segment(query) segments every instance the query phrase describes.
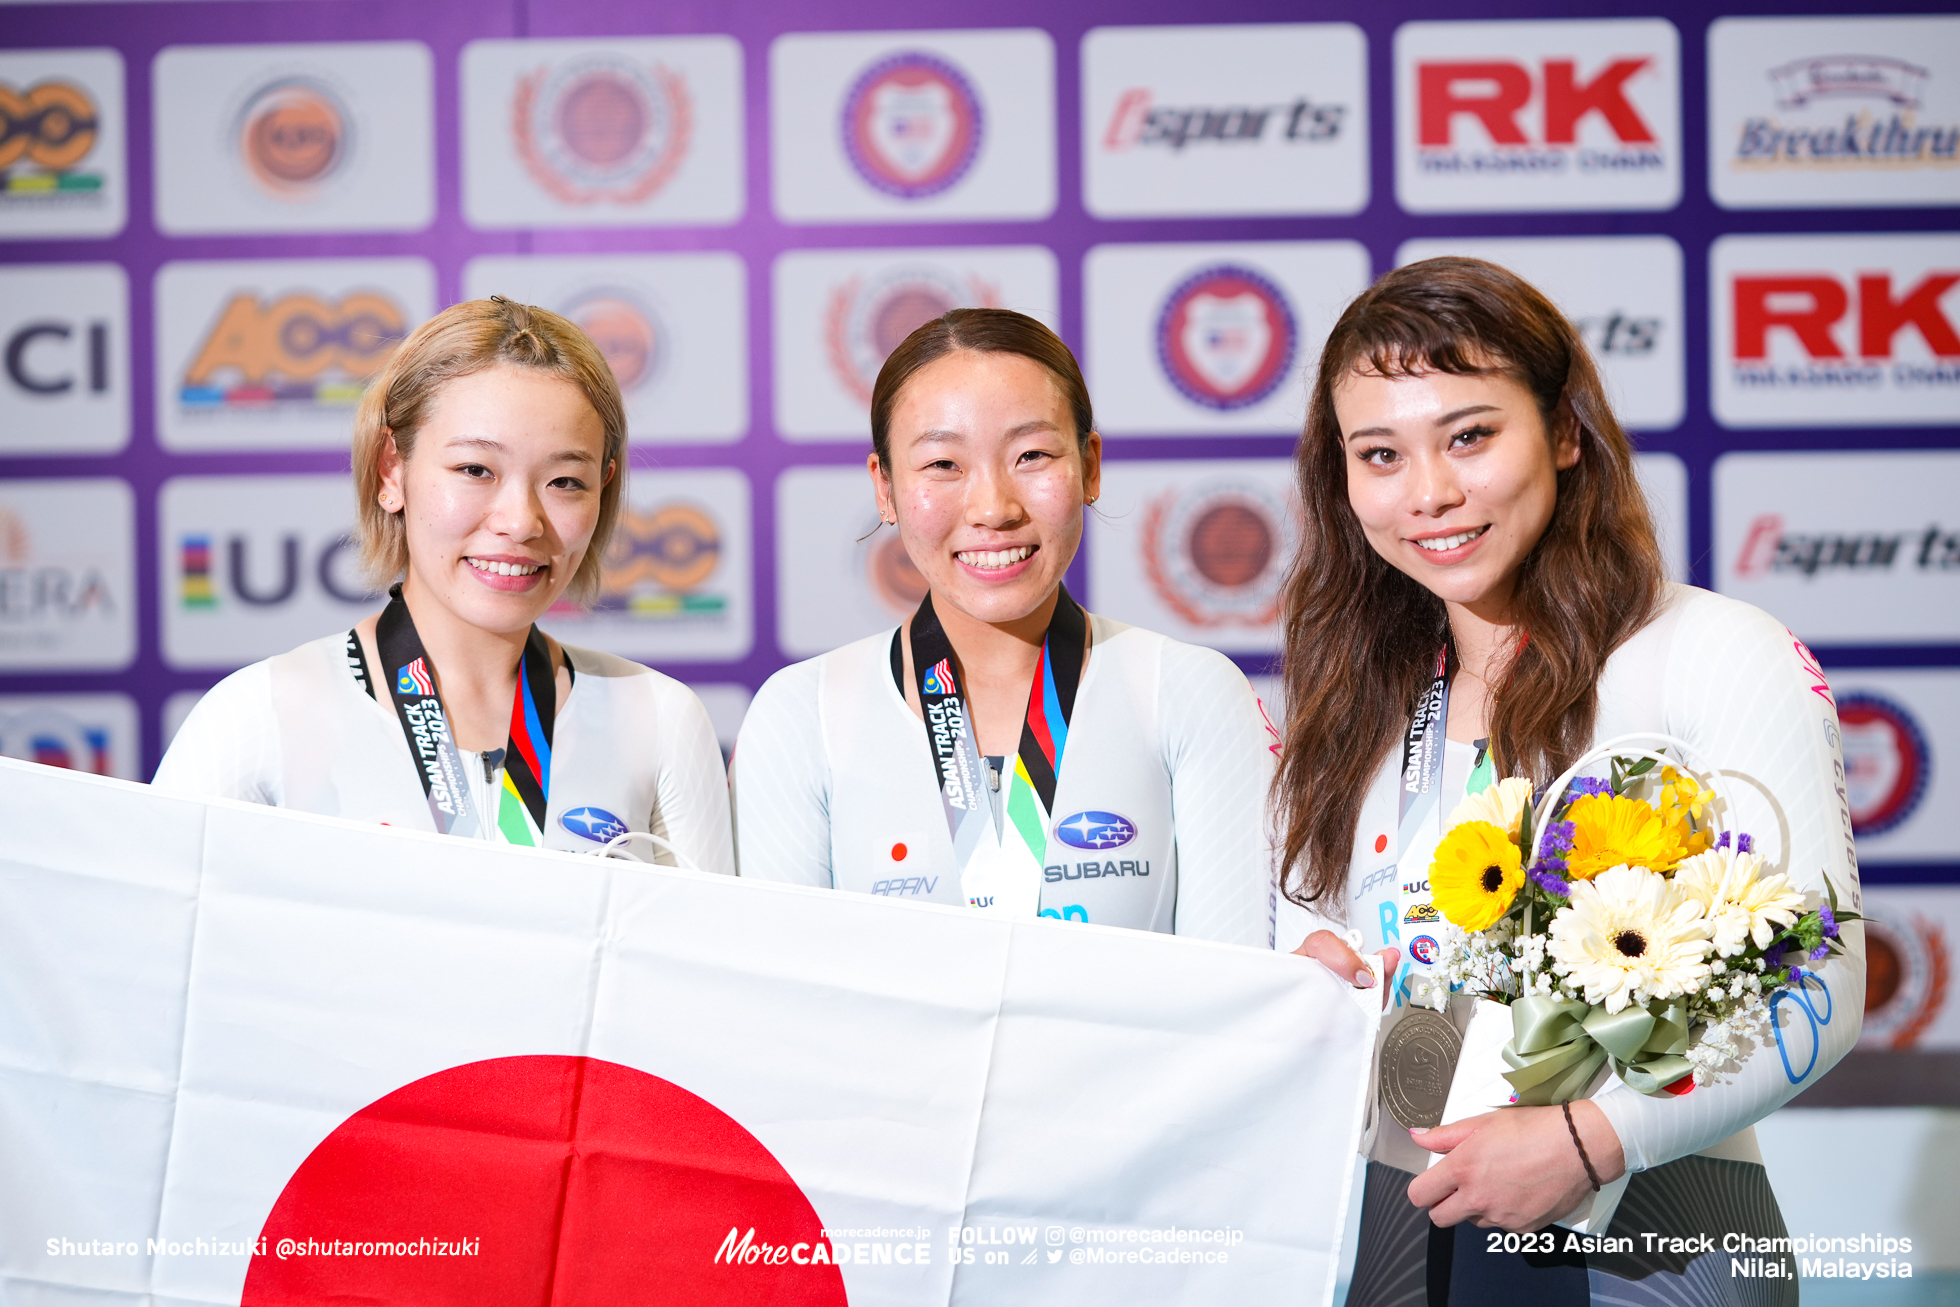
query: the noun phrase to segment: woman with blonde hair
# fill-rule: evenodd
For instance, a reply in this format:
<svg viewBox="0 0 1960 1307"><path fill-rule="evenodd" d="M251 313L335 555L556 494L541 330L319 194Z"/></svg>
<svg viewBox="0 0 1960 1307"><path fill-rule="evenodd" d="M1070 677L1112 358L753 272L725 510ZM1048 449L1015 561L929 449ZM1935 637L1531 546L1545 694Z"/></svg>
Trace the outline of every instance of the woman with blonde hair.
<svg viewBox="0 0 1960 1307"><path fill-rule="evenodd" d="M1427 876L1445 814L1498 777L1523 777L1541 791L1601 742L1640 732L1669 735L1716 768L1730 823L1811 902L1859 900L1833 698L1807 652L1772 616L1743 603L1667 581L1631 450L1576 329L1536 290L1505 269L1474 259L1432 259L1390 272L1348 306L1325 344L1296 461L1304 513L1302 544L1286 586L1284 629L1288 718L1275 788L1287 896L1359 937L1361 950L1405 953L1385 1022L1463 1023L1469 1002L1435 976L1438 908ZM1862 936L1847 922L1844 953L1804 969L1822 1020L1790 1020L1719 1084L1680 1079L1652 1097L1611 1078L1600 1092L1561 1106L1510 1106L1443 1126L1408 1093L1378 1098L1350 1304L1795 1302L1795 1269L1751 1125L1814 1082L1856 1041L1863 1001ZM1435 1090L1439 1068L1391 1034L1382 1047L1381 1080ZM1351 976L1361 958L1325 929L1299 948ZM1772 1279L1733 1275L1730 1263L1744 1235L1779 1268ZM1550 1227L1596 1202L1585 1239ZM1628 959L1648 946L1631 927L1610 941ZM1594 1195L1629 1175L1614 1214Z"/></svg>
<svg viewBox="0 0 1960 1307"><path fill-rule="evenodd" d="M516 845L589 852L630 831L657 836L663 860L731 874L734 863L721 753L701 701L682 684L634 662L558 643L535 624L558 599L587 600L599 590L601 558L619 514L625 471L625 416L617 384L595 345L560 315L497 298L453 305L403 340L365 394L355 421L353 464L362 557L373 582L390 586L387 607L354 627L234 672L203 697L179 731L155 777L158 787Z"/></svg>

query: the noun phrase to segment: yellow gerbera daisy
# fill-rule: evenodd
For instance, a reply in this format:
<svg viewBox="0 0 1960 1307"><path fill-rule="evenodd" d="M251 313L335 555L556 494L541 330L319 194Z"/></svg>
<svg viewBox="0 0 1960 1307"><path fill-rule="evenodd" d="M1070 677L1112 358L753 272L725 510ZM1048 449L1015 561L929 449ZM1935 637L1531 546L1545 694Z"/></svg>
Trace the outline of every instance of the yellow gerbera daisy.
<svg viewBox="0 0 1960 1307"><path fill-rule="evenodd" d="M1574 802L1566 814L1573 824L1573 848L1568 860L1567 879L1587 880L1613 866L1625 864L1665 873L1672 870L1691 850L1695 840L1684 819L1671 826L1647 803L1623 796L1587 795Z"/></svg>
<svg viewBox="0 0 1960 1307"><path fill-rule="evenodd" d="M1445 918L1466 931L1481 931L1499 921L1510 907L1524 879L1519 848L1502 829L1486 821L1468 821L1453 827L1439 844L1429 873L1435 907Z"/></svg>

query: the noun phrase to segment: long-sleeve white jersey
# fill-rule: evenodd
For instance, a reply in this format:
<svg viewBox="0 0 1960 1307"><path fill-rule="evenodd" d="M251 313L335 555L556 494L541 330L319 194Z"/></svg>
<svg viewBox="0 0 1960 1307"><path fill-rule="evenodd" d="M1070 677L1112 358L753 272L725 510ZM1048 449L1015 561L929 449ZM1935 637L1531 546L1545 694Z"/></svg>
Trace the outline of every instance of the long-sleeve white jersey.
<svg viewBox="0 0 1960 1307"><path fill-rule="evenodd" d="M236 671L203 697L181 727L156 774L155 786L202 798L227 798L421 830L436 829L414 763L391 703L371 697L352 671L344 631ZM555 718L544 846L574 852L593 851L623 828L660 836L700 870L733 875L734 865L725 775L715 734L700 699L684 685L644 666L604 653L564 645L574 682ZM479 812L495 812L502 768L485 771L482 754L460 751ZM671 866L673 857L638 840L631 853Z"/></svg>
<svg viewBox="0 0 1960 1307"><path fill-rule="evenodd" d="M1269 948L1272 941L1271 843L1264 808L1277 742L1247 678L1220 653L1091 615L1091 648L1075 701L1050 820L1039 901L1042 914ZM893 630L779 671L760 689L745 718L731 767L741 875L953 905L964 904L960 876L922 721L909 707L892 671Z"/></svg>
<svg viewBox="0 0 1960 1307"><path fill-rule="evenodd" d="M1594 744L1636 732L1661 732L1686 742L1716 772L1715 785L1729 805L1726 827L1750 834L1770 865L1765 873L1785 872L1813 904L1827 899L1826 876L1844 910L1857 912L1860 896L1834 698L1810 652L1774 618L1753 606L1691 587L1670 585L1661 614L1609 656L1599 682ZM1865 1003L1863 931L1854 923L1843 926L1844 955L1812 965L1803 992L1776 1001L1776 1033L1726 1084L1700 1087L1679 1097L1642 1095L1611 1078L1596 1101L1619 1134L1629 1170L1647 1169L1699 1151L1746 1159L1754 1155L1753 1134L1728 1142L1820 1078L1857 1040ZM1425 878L1435 840L1416 840L1403 856L1408 874L1395 861L1399 748L1376 775L1358 822L1346 903L1348 923L1361 929L1367 950L1409 946L1391 908L1402 880ZM1465 756L1446 763L1440 809L1445 814L1461 799L1469 771L1467 746L1451 747Z"/></svg>

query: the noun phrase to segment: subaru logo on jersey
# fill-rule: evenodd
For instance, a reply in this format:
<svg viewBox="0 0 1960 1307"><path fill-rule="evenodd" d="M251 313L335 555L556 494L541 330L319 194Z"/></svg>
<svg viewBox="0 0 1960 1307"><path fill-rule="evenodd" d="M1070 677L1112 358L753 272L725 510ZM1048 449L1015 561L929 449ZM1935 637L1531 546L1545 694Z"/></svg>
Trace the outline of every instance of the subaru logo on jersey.
<svg viewBox="0 0 1960 1307"><path fill-rule="evenodd" d="M1429 935L1418 935L1409 941L1408 947L1410 955L1415 961L1424 965L1433 965L1439 953L1439 947L1437 941Z"/></svg>
<svg viewBox="0 0 1960 1307"><path fill-rule="evenodd" d="M604 844L628 833L630 828L619 818L605 809L592 806L582 806L562 813L559 824L567 831L586 840Z"/></svg>
<svg viewBox="0 0 1960 1307"><path fill-rule="evenodd" d="M1129 819L1111 812L1091 810L1074 814L1055 825L1055 835L1063 843L1073 848L1098 851L1116 848L1129 843L1137 835L1137 828Z"/></svg>
<svg viewBox="0 0 1960 1307"><path fill-rule="evenodd" d="M956 693L955 683L949 660L943 659L928 670L923 682L924 693L935 695L950 695Z"/></svg>
<svg viewBox="0 0 1960 1307"><path fill-rule="evenodd" d="M1854 835L1861 837L1881 835L1898 827L1917 811L1926 793L1933 766L1928 738L1911 712L1895 700L1869 691L1842 693L1837 698L1848 799Z"/></svg>
<svg viewBox="0 0 1960 1307"><path fill-rule="evenodd" d="M1228 411L1257 404L1271 394L1287 374L1298 345L1296 318L1285 296L1273 281L1243 265L1223 264L1200 270L1175 288L1160 311L1156 331L1159 362L1168 380L1188 399L1207 408Z"/></svg>
<svg viewBox="0 0 1960 1307"><path fill-rule="evenodd" d="M903 199L916 199L942 193L968 173L981 145L984 121L980 100L966 76L950 62L913 50L878 61L863 73L846 96L841 123L846 154L861 177L878 190Z"/></svg>
<svg viewBox="0 0 1960 1307"><path fill-rule="evenodd" d="M397 692L404 695L417 695L428 697L434 695L434 688L426 666L426 659L419 657L398 670L397 685Z"/></svg>
<svg viewBox="0 0 1960 1307"><path fill-rule="evenodd" d="M684 78L661 65L647 65L609 54L594 54L549 71L542 69L517 81L512 114L516 152L536 182L565 204L588 205L603 201L632 205L653 196L670 181L688 152L693 126L692 104Z"/></svg>

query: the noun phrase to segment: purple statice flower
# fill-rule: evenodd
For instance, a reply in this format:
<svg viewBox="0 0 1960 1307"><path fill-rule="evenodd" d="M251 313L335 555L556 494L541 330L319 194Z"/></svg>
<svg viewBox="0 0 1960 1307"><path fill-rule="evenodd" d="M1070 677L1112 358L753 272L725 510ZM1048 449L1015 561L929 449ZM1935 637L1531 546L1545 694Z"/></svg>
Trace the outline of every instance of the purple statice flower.
<svg viewBox="0 0 1960 1307"><path fill-rule="evenodd" d="M1765 949L1762 956L1767 971L1775 971L1783 965L1783 961L1791 946L1791 941L1783 940L1775 943Z"/></svg>
<svg viewBox="0 0 1960 1307"><path fill-rule="evenodd" d="M1813 962L1822 960L1829 955L1829 945L1822 942L1808 953L1807 960Z"/></svg>
<svg viewBox="0 0 1960 1307"><path fill-rule="evenodd" d="M1570 886L1568 882L1557 875L1555 871L1564 869L1564 862L1557 863L1555 868L1549 859L1541 859L1527 874L1530 881L1546 891L1560 897L1570 897Z"/></svg>
<svg viewBox="0 0 1960 1307"><path fill-rule="evenodd" d="M1799 986L1804 973L1800 967L1791 966L1786 983L1793 987Z"/></svg>
<svg viewBox="0 0 1960 1307"><path fill-rule="evenodd" d="M1555 858L1563 865L1563 855L1570 852L1573 847L1575 826L1570 820L1552 822L1545 830L1541 847L1549 861Z"/></svg>
<svg viewBox="0 0 1960 1307"><path fill-rule="evenodd" d="M1827 904L1819 907L1824 936L1833 939L1840 937L1839 928L1832 909Z"/></svg>
<svg viewBox="0 0 1960 1307"><path fill-rule="evenodd" d="M1731 845L1732 833L1724 829L1720 834L1712 847L1717 850L1726 849Z"/></svg>
<svg viewBox="0 0 1960 1307"><path fill-rule="evenodd" d="M1567 793L1568 802L1590 795L1597 795L1610 797L1614 794L1609 781L1588 777L1581 777L1576 779L1568 786Z"/></svg>
<svg viewBox="0 0 1960 1307"><path fill-rule="evenodd" d="M1752 853L1753 839L1748 833L1739 833L1736 838L1736 850L1740 854Z"/></svg>

